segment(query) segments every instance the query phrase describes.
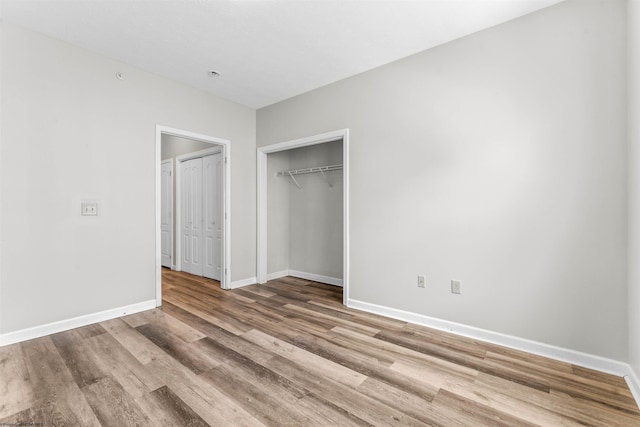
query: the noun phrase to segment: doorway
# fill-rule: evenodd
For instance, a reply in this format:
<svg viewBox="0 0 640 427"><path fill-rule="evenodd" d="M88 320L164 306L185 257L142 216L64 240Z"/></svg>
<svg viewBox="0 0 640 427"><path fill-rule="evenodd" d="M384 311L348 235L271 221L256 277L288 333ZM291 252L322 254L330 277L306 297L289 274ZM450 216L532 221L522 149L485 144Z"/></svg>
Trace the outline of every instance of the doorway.
<svg viewBox="0 0 640 427"><path fill-rule="evenodd" d="M343 235L342 239L343 259L342 279L343 293L343 304L348 305L349 297L349 190L349 164L348 160L349 146L349 129L344 129L299 139L257 148L258 172L258 221L257 228L258 236L257 275L258 283L265 283L267 279L267 227L267 186L268 178L267 155L298 148L342 140L343 193L342 214L343 226Z"/></svg>
<svg viewBox="0 0 640 427"><path fill-rule="evenodd" d="M222 289L229 289L231 273L230 256L231 227L230 222L230 141L224 139L173 128L157 125L156 130L156 295L156 306L162 306L162 266L169 264L173 270L182 270L183 252L188 255L189 269L195 264L201 263L203 273L218 280ZM202 149L187 153L174 153L172 162L175 173L175 182L172 188L199 187L205 197L201 198L202 213L198 214L192 199L181 200L180 191L176 191L170 220L167 211L168 202L163 203L163 189L166 197L169 169L162 161L162 137L183 140ZM181 228L185 223L191 227L188 246ZM200 179L192 172L198 161L188 162L199 158ZM177 236L170 243L166 231L170 226L173 230L170 235ZM186 218L192 222L182 221L183 212L187 208ZM201 229L197 231L193 220L198 221ZM218 192L217 196L207 197L213 192ZM202 249L194 254L194 246ZM217 178L220 184L212 184ZM189 211L189 204L194 208ZM182 178L187 173L187 179Z"/></svg>

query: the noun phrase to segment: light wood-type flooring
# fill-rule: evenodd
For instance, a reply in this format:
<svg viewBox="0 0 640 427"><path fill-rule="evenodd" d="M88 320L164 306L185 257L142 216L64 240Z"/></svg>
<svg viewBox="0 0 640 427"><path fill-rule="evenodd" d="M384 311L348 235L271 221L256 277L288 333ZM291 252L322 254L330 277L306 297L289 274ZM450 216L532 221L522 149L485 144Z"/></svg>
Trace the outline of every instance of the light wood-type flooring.
<svg viewBox="0 0 640 427"><path fill-rule="evenodd" d="M506 426L559 425L640 426L640 412L622 378L343 307L340 288L288 277L231 291L221 291L217 282L176 272L164 271L164 306L160 308L0 348L0 425L31 423L48 426L258 426L354 426L369 425Z"/></svg>

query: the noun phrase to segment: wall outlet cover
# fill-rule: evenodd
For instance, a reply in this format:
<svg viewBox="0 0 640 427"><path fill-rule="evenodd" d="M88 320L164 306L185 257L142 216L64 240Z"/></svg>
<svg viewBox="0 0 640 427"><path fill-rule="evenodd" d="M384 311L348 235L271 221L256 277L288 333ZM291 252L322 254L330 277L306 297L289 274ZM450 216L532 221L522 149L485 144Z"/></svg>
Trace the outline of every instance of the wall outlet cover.
<svg viewBox="0 0 640 427"><path fill-rule="evenodd" d="M426 280L425 276L421 275L418 275L417 282L417 286L420 288L425 288L426 284Z"/></svg>
<svg viewBox="0 0 640 427"><path fill-rule="evenodd" d="M455 294L460 294L461 292L461 282L457 280L451 280L451 292Z"/></svg>
<svg viewBox="0 0 640 427"><path fill-rule="evenodd" d="M98 203L96 202L82 202L81 207L81 215L84 216L97 216L98 214Z"/></svg>

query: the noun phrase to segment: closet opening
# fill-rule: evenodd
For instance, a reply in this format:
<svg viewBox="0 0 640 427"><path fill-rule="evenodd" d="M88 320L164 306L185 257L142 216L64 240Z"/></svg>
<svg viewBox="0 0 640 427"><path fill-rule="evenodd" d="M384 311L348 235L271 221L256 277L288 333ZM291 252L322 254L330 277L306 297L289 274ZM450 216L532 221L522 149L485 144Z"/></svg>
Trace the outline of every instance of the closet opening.
<svg viewBox="0 0 640 427"><path fill-rule="evenodd" d="M287 275L343 287L343 303L347 304L348 294L348 129L258 148L258 284Z"/></svg>

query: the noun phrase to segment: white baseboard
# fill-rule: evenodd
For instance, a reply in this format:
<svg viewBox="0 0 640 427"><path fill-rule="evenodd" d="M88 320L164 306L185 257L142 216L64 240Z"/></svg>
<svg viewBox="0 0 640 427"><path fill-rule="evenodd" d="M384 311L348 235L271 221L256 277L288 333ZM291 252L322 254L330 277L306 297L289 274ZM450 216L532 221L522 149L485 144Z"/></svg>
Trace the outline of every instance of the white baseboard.
<svg viewBox="0 0 640 427"><path fill-rule="evenodd" d="M146 301L130 305L112 309L46 324L33 327L0 335L0 346L12 344L80 327L112 319L126 315L156 308L156 299Z"/></svg>
<svg viewBox="0 0 640 427"><path fill-rule="evenodd" d="M267 274L267 280L273 280L288 276L291 276L333 285L338 286L342 286L342 279L340 279L308 273L292 270L283 270L276 272ZM245 286L251 285L257 283L257 277L251 277L246 279L235 281L231 283L229 289L234 289Z"/></svg>
<svg viewBox="0 0 640 427"><path fill-rule="evenodd" d="M614 375L624 377L637 405L640 407L640 380L634 370L628 363L534 341L440 319L357 300L350 299L346 302L348 307L421 325L478 340L487 342L557 360Z"/></svg>
<svg viewBox="0 0 640 427"><path fill-rule="evenodd" d="M343 279L335 278L327 276L320 275L312 273L303 272L295 270L289 270L287 275L307 280L310 280L331 285L342 287L343 285Z"/></svg>
<svg viewBox="0 0 640 427"><path fill-rule="evenodd" d="M401 310L350 299L347 303L348 307L413 323L487 342L573 364L626 378L633 373L630 366L626 363L594 355L521 338L487 330Z"/></svg>
<svg viewBox="0 0 640 427"><path fill-rule="evenodd" d="M229 289L234 289L239 288L245 286L252 285L257 283L257 278L255 277L252 277L240 280L231 282L229 286Z"/></svg>
<svg viewBox="0 0 640 427"><path fill-rule="evenodd" d="M633 368L630 365L628 374L624 376L628 386L637 404L640 406L640 381Z"/></svg>
<svg viewBox="0 0 640 427"><path fill-rule="evenodd" d="M343 279L335 278L327 276L320 275L313 273L304 272L295 270L283 270L281 271L275 272L267 274L267 280L275 280L283 277L290 276L307 280L309 280L327 284L336 286L343 287Z"/></svg>

